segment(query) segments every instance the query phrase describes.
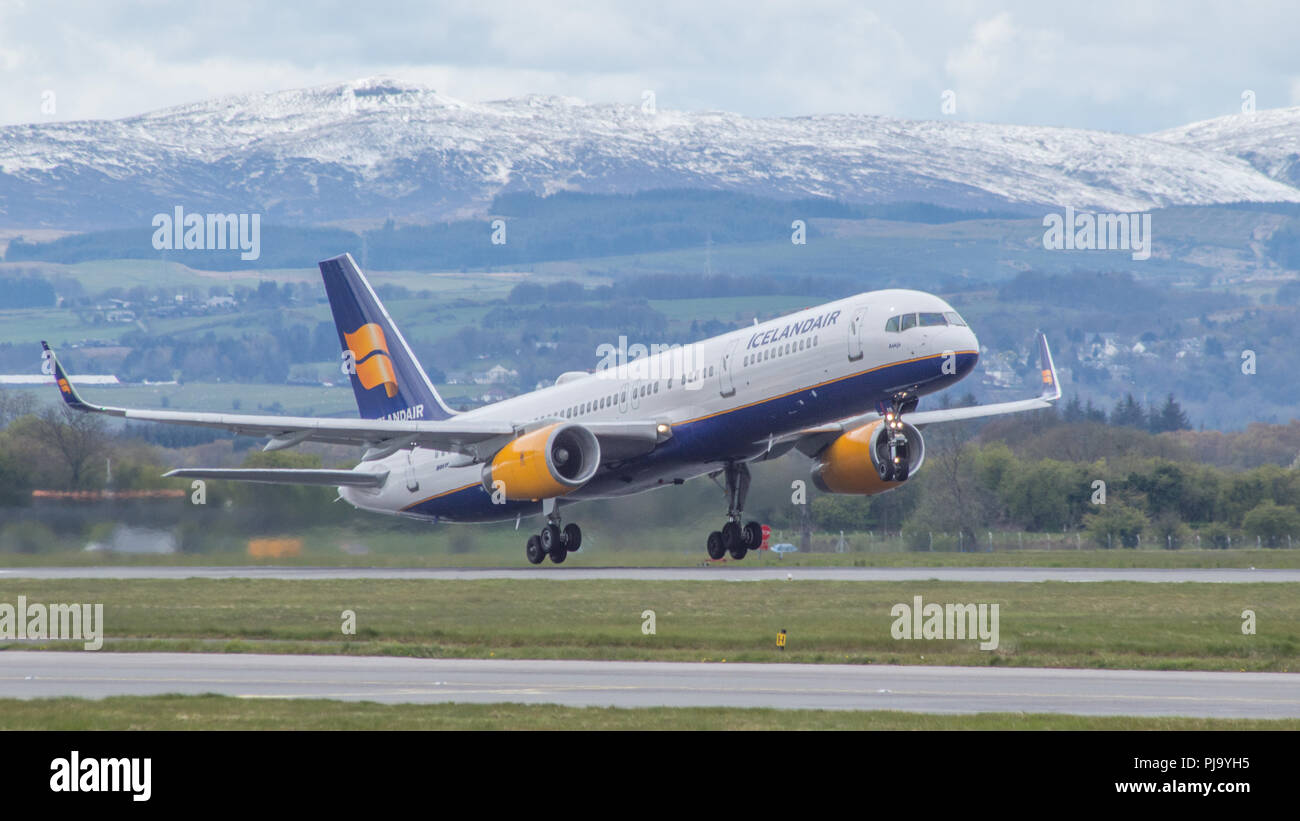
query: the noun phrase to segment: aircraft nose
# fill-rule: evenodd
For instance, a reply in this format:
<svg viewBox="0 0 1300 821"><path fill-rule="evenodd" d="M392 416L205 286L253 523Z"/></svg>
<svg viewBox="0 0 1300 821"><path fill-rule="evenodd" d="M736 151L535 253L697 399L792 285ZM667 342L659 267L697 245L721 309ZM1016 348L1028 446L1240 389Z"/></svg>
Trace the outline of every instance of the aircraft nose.
<svg viewBox="0 0 1300 821"><path fill-rule="evenodd" d="M951 328L955 333L949 339L959 353L958 358L958 375L963 377L973 371L979 361L979 342L970 327Z"/></svg>

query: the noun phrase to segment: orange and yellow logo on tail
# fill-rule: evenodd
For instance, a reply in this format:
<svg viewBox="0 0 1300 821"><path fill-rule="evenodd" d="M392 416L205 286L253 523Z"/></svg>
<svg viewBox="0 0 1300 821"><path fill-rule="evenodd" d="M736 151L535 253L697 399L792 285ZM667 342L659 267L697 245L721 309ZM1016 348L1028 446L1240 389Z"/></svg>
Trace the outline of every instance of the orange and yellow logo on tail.
<svg viewBox="0 0 1300 821"><path fill-rule="evenodd" d="M355 361L356 373L364 388L368 390L382 384L389 398L396 396L398 388L396 377L382 328L375 323L367 323L351 333L344 333L346 344Z"/></svg>
<svg viewBox="0 0 1300 821"><path fill-rule="evenodd" d="M62 393L66 395L71 395L71 389L69 384L65 378L59 378L57 381L59 387Z"/></svg>

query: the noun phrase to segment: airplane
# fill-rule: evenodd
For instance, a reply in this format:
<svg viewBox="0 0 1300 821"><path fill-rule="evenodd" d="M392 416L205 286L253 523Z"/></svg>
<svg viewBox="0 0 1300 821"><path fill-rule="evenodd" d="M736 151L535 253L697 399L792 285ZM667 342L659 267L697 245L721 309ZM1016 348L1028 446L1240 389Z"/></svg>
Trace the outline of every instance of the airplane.
<svg viewBox="0 0 1300 821"><path fill-rule="evenodd" d="M811 480L823 492L872 495L899 487L923 466L925 448L920 426L1047 408L1062 394L1045 335L1037 334L1042 384L1037 397L980 406L917 410L920 397L948 388L973 372L979 357L978 339L959 313L941 298L921 291L896 289L867 292L761 322L687 346L657 346L611 367L564 373L550 386L461 413L447 407L350 253L318 263L341 344L340 369L349 376L361 418L346 419L131 409L94 405L82 399L48 344L42 343L64 401L73 409L137 420L221 429L241 435L268 437L264 450L272 451L310 442L355 445L365 450L353 469L254 469L186 468L169 471L168 477L335 486L341 499L362 510L450 523L505 521L542 514L546 523L524 545L529 563L560 562L582 546L581 528L561 520L560 510L583 500L626 496L707 476L724 478L726 521L704 539L708 557L741 559L761 544L761 524L742 521L752 464L774 460L795 449L813 459Z"/></svg>

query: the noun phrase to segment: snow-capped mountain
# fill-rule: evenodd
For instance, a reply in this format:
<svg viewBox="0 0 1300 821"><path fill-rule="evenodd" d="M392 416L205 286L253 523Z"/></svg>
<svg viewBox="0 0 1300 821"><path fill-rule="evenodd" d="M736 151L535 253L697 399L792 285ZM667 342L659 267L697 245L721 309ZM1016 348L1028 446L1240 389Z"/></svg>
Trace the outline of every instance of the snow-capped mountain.
<svg viewBox="0 0 1300 821"><path fill-rule="evenodd" d="M1162 134L1160 139L1075 129L835 115L788 118L754 118L720 112L643 111L638 105L590 104L571 98L533 96L486 103L466 103L396 79L374 78L350 83L282 92L227 97L118 120L33 124L0 128L0 227L132 227L178 205L192 212L259 212L266 222L307 223L352 219L439 220L482 212L499 191L625 193L654 188L703 187L782 197L828 196L855 202L922 201L960 207L999 208L1011 203L1129 211L1164 205L1243 201L1300 201L1300 193L1285 174L1273 178L1209 141L1204 147Z"/></svg>
<svg viewBox="0 0 1300 821"><path fill-rule="evenodd" d="M1243 159L1270 178L1294 185L1300 185L1300 106L1224 116L1147 135L1154 139Z"/></svg>

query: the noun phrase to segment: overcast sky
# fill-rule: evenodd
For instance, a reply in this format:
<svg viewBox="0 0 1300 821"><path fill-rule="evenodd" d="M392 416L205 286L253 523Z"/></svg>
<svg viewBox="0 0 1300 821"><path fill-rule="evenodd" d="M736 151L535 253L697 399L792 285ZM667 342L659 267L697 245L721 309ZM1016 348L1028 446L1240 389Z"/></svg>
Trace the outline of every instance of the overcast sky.
<svg viewBox="0 0 1300 821"><path fill-rule="evenodd" d="M1292 2L1217 3L1090 0L1071 5L1055 2L908 2L893 4L789 0L524 3L495 0L461 3L319 2L84 2L0 0L0 124L124 116L221 95L325 84L384 74L426 84L461 100L488 100L534 93L570 95L591 101L640 103L643 90L654 90L659 109L719 109L760 116L789 116L833 112L939 119L944 90L954 91L957 119L1059 125L1139 133L1241 111L1243 90L1253 90L1258 109L1300 105L1300 5ZM46 91L53 91L54 113L41 110Z"/></svg>

